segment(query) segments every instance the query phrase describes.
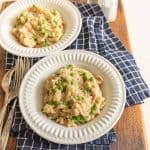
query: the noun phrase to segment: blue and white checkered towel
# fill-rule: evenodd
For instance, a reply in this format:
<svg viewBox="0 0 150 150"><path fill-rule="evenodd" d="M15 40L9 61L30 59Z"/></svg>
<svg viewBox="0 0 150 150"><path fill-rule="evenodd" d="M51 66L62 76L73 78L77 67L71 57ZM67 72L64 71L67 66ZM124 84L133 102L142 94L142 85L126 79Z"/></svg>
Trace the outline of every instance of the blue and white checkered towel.
<svg viewBox="0 0 150 150"><path fill-rule="evenodd" d="M142 78L138 68L132 55L128 53L124 46L116 36L112 32L108 24L100 7L96 4L75 4L79 9L82 15L83 22L82 29L78 37L68 48L71 49L83 49L94 52L104 57L114 64L119 71L123 77L126 87L127 95L126 106L128 106L143 103L144 98L150 97L150 92L147 86ZM116 142L116 134L113 129L105 135L94 141L88 143L77 145L66 145L56 144L49 141L44 140L31 130L24 120L21 114L18 105L16 108L14 120L12 127L12 133L17 136L17 145L16 149L19 150L84 150L110 150L110 144ZM8 69L15 63L16 56L10 54L6 54L6 69ZM39 58L31 58L32 65L39 60Z"/></svg>

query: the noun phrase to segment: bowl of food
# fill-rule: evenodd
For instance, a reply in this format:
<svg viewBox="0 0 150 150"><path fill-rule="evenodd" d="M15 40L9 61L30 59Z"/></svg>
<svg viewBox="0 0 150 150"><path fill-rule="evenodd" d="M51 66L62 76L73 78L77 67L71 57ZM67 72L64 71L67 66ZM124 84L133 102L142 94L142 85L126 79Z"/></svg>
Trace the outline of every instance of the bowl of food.
<svg viewBox="0 0 150 150"><path fill-rule="evenodd" d="M45 82L43 90L43 103L42 112L47 115L46 116L52 120L53 120L59 124L69 127L75 127L79 125L84 124L95 118L95 117L101 113L101 111L105 105L105 99L102 95L102 92L100 86L101 86L103 82L103 78L99 75L94 75L89 71L85 69L76 66L72 64L70 64L58 70L58 71L48 77L48 78Z"/></svg>
<svg viewBox="0 0 150 150"><path fill-rule="evenodd" d="M40 57L44 56L49 55L54 52L59 51L64 49L72 43L77 37L81 29L82 21L81 16L79 11L72 3L68 1L56 0L42 0L44 1L38 0L25 0L21 1L17 1L11 5L2 12L0 16L0 45L6 49L7 51L16 55L31 57Z"/></svg>
<svg viewBox="0 0 150 150"><path fill-rule="evenodd" d="M57 143L66 144L78 144L87 142L95 139L103 135L109 131L116 123L120 117L124 109L126 96L125 87L123 80L120 74L117 70L109 61L102 57L94 53L82 50L67 50L44 58L34 65L29 71L26 75L22 83L19 94L19 102L20 108L24 118L31 128L38 134L42 137L46 139Z"/></svg>

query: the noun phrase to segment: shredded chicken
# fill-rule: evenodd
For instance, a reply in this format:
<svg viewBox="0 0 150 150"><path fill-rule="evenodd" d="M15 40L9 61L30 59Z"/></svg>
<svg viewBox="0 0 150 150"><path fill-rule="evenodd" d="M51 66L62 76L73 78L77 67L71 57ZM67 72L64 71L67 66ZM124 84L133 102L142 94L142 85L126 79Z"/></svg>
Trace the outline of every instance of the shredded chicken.
<svg viewBox="0 0 150 150"><path fill-rule="evenodd" d="M69 127L73 127L78 125L83 124L95 118L101 111L105 104L105 99L102 95L102 92L99 85L103 83L103 80L101 76L98 76L96 79L93 74L86 70L75 66L73 65L69 65L66 67L62 68L56 73L50 76L46 81L44 86L43 95L43 108L42 110L44 114L45 114L51 119L62 125L68 126Z"/></svg>
<svg viewBox="0 0 150 150"><path fill-rule="evenodd" d="M12 30L12 33L21 44L27 47L32 47L30 48L39 47L44 47L49 46L55 43L60 40L63 35L64 31L64 23L61 15L57 10L44 8L33 5L26 10L21 13L16 19L16 22Z"/></svg>

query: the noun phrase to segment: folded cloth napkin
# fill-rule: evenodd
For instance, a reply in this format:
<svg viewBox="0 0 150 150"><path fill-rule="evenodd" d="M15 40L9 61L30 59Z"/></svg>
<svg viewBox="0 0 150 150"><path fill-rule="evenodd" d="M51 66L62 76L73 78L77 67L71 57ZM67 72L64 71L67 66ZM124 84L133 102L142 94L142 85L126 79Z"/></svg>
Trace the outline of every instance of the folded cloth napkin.
<svg viewBox="0 0 150 150"><path fill-rule="evenodd" d="M144 98L150 97L150 92L140 73L135 61L132 55L127 52L127 51L119 39L114 35L109 26L100 7L96 4L80 4L76 3L75 5L77 6L81 13L83 23L81 31L78 37L67 49L83 49L94 52L104 57L114 64L121 74L124 80L126 87L127 100L126 101L126 106L128 106L143 103ZM110 144L116 142L116 134L113 129L103 136L96 140L84 144L74 145L68 145L56 144L41 138L35 133L29 127L24 120L20 112L18 104L16 108L13 125L12 126L12 133L16 135L17 139L17 144L16 149L19 150L67 150L84 150L82 149L89 150L110 150ZM6 68L7 70L14 65L15 60L17 57L11 54L7 53L6 58ZM32 64L36 63L40 58L30 58Z"/></svg>

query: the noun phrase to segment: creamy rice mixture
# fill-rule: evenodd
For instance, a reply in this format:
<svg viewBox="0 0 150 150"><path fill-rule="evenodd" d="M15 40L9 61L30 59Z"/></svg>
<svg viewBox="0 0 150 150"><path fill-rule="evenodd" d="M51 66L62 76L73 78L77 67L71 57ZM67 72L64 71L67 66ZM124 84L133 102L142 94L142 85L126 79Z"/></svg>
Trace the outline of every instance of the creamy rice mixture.
<svg viewBox="0 0 150 150"><path fill-rule="evenodd" d="M21 44L27 47L36 48L44 47L49 46L55 43L60 40L64 33L64 23L63 19L61 15L57 10L40 7L33 5L26 10L21 13L16 19L16 22L12 30L12 33L16 38L19 42Z"/></svg>
<svg viewBox="0 0 150 150"><path fill-rule="evenodd" d="M102 92L100 86L103 82L103 80L101 76L95 76L90 72L87 70L78 67L74 65L69 65L66 67L62 68L56 73L49 76L45 83L43 93L43 105L42 112L48 116L51 119L62 125L70 127L74 127L81 124L88 122L93 119L99 114L101 113L101 111L105 104L105 99L102 95Z"/></svg>

